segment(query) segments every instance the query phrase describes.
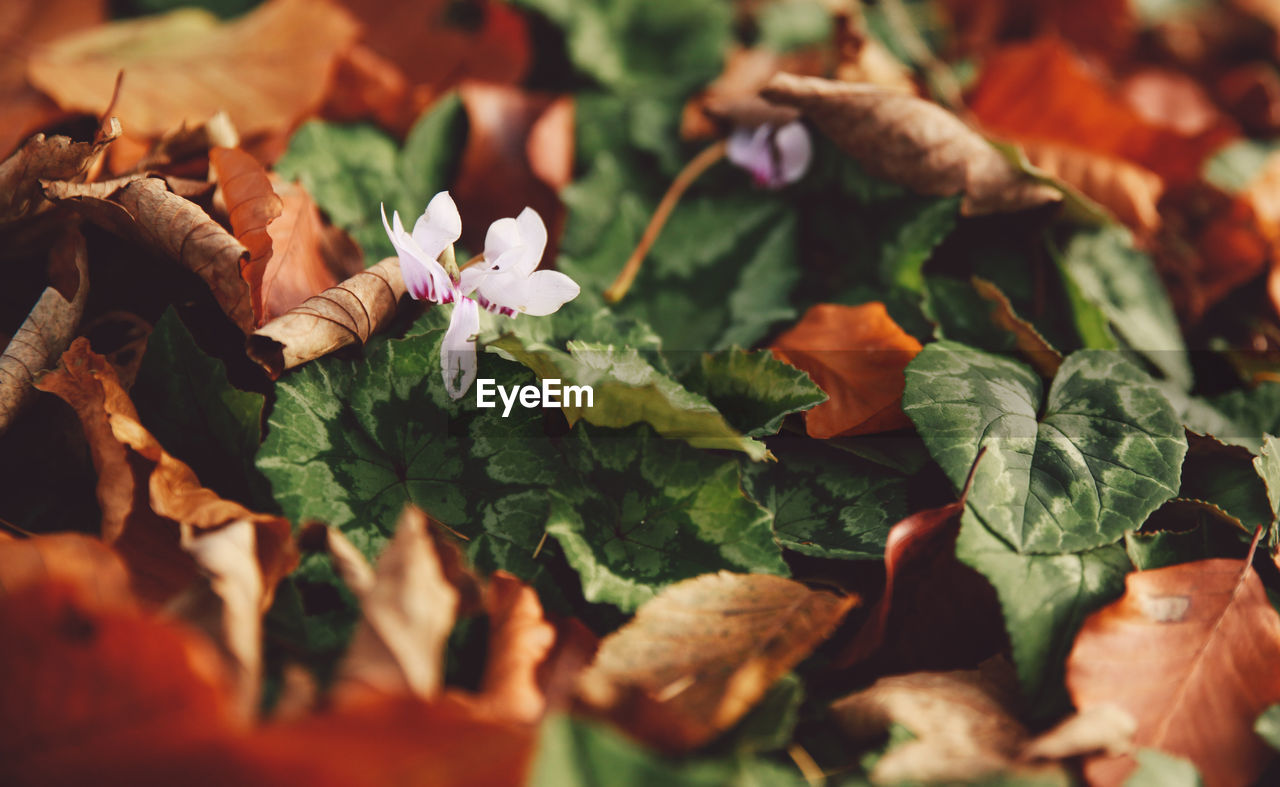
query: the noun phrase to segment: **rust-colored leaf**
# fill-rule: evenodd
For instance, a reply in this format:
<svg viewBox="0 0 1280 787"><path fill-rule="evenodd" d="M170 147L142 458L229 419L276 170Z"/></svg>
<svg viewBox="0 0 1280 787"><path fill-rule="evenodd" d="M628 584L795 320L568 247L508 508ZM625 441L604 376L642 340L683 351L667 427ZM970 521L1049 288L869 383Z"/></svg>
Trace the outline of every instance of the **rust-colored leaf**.
<svg viewBox="0 0 1280 787"><path fill-rule="evenodd" d="M702 745L740 719L777 679L814 651L854 605L857 599L813 590L791 580L771 575L748 575L718 572L674 584L640 607L634 619L602 642L595 661L579 679L579 698L594 711L608 715L633 734L654 745L673 751L687 751Z"/></svg>
<svg viewBox="0 0 1280 787"><path fill-rule="evenodd" d="M187 465L169 455L139 423L132 403L120 386L113 369L80 338L71 344L58 369L42 377L37 386L60 397L75 409L82 423L99 476L97 490L103 513L103 535L127 563L140 597L159 603L177 601L179 607L189 611L188 618L207 627L236 669L240 711L248 715L258 692L261 653L258 625L273 597L275 586L298 562L287 519L255 513L204 488Z"/></svg>
<svg viewBox="0 0 1280 787"><path fill-rule="evenodd" d="M972 283L978 295L992 304L991 317L993 323L1014 336L1017 348L1044 379L1054 379L1063 359L1061 354L1037 331L1033 325L1017 315L1009 299L993 282L974 276Z"/></svg>
<svg viewBox="0 0 1280 787"><path fill-rule="evenodd" d="M868 434L906 427L911 425L899 406L905 384L904 368L921 349L920 343L896 325L882 303L873 302L857 306L820 304L811 308L797 325L776 339L772 348L776 357L805 371L830 399L805 413L806 430L810 436L823 439L844 435Z"/></svg>
<svg viewBox="0 0 1280 787"><path fill-rule="evenodd" d="M83 313L89 287L85 242L77 228L69 227L61 234L50 252L51 277L56 285L47 287L0 356L0 433L4 432L34 392L33 381L38 373L52 366L71 342Z"/></svg>
<svg viewBox="0 0 1280 787"><path fill-rule="evenodd" d="M922 194L948 196L964 192L962 210L966 215L1020 210L1060 200L1061 193L1018 171L1002 154L956 116L936 104L899 91L874 85L846 83L779 73L766 86L762 95L771 102L797 107L828 136L872 174L904 185Z"/></svg>
<svg viewBox="0 0 1280 787"><path fill-rule="evenodd" d="M1170 188L1197 181L1204 158L1237 133L1233 125L1225 121L1191 135L1151 122L1099 79L1094 72L1058 38L1046 37L1028 43L1012 45L991 53L985 60L982 73L969 101L971 110L985 131L1022 143L1054 143L1128 161L1159 175Z"/></svg>
<svg viewBox="0 0 1280 787"><path fill-rule="evenodd" d="M362 343L387 324L394 315L398 301L406 291L397 258L388 258L380 263L305 301L256 331L248 338L248 354L275 378L284 371L354 343Z"/></svg>
<svg viewBox="0 0 1280 787"><path fill-rule="evenodd" d="M403 72L393 63L364 44L356 44L340 56L322 113L326 119L348 122L372 118L382 126L402 135L407 132L416 118L429 103L431 96L428 91L412 90Z"/></svg>
<svg viewBox="0 0 1280 787"><path fill-rule="evenodd" d="M966 52L987 53L998 41L1026 37L1029 31L1038 35L1057 35L1083 50L1111 57L1121 55L1131 48L1138 31L1138 21L1133 4L1127 0L1039 0L1033 4L1018 0L941 0L940 5L949 15L961 48Z"/></svg>
<svg viewBox="0 0 1280 787"><path fill-rule="evenodd" d="M223 196L232 230L236 238L248 250L248 258L241 266L241 274L249 287L253 316L253 326L258 327L264 324L262 298L262 281L265 270L273 255L272 239L267 227L283 213L283 202L273 189L265 169L253 157L241 150L221 147L209 150L209 165Z"/></svg>
<svg viewBox="0 0 1280 787"><path fill-rule="evenodd" d="M1150 170L1126 160L1067 146L1043 142L1025 142L1022 146L1030 162L1051 176L1075 188L1105 208L1118 220L1142 235L1149 235L1159 228L1161 220L1157 205L1164 192L1164 181Z"/></svg>
<svg viewBox="0 0 1280 787"><path fill-rule="evenodd" d="M132 600L127 569L120 557L100 540L79 533L60 533L19 539L0 540L0 600L44 583L54 581L75 587L83 598L98 605L127 604Z"/></svg>
<svg viewBox="0 0 1280 787"><path fill-rule="evenodd" d="M1115 704L1138 720L1133 743L1191 759L1209 787L1252 784L1274 754L1252 729L1263 709L1280 700L1280 620L1248 560L1213 559L1128 574L1124 597L1086 619L1067 662L1067 686L1077 707L1083 711L1099 704ZM1085 768L1092 785L1120 785L1135 764L1130 757L1094 757Z"/></svg>
<svg viewBox="0 0 1280 787"><path fill-rule="evenodd" d="M537 675L539 667L547 658L557 638L557 631L544 618L542 606L535 591L517 577L501 571L491 576L485 597L485 606L490 620L489 652L479 694L474 700L487 716L531 724L539 720L546 709L547 701Z"/></svg>
<svg viewBox="0 0 1280 787"><path fill-rule="evenodd" d="M0 6L0 31L4 31L6 53L0 60L0 156L9 154L17 144L30 134L54 121L63 114L55 104L28 83L25 72L27 60L33 51L41 45L68 33L100 24L106 17L106 2L102 0L9 0Z"/></svg>
<svg viewBox="0 0 1280 787"><path fill-rule="evenodd" d="M30 81L66 110L99 114L106 110L118 72L126 75L115 108L132 136L155 138L185 123L197 123L224 110L244 136L289 130L321 103L338 54L354 44L359 27L345 11L325 0L271 0L244 17L224 24L202 9L182 9L157 16L121 21L64 37L33 53L27 71Z"/></svg>
<svg viewBox="0 0 1280 787"><path fill-rule="evenodd" d="M181 263L204 280L222 309L246 334L252 330L253 316L248 287L239 275L242 263L249 258L249 250L194 203L174 193L165 179L131 177L102 183L76 184L59 181L45 184L44 195L51 200L69 202L92 221L115 233L145 243Z"/></svg>
<svg viewBox="0 0 1280 787"><path fill-rule="evenodd" d="M555 259L555 249L564 219L564 211L557 194L571 176L573 153L573 119L571 99L545 94L528 93L516 88L468 83L459 92L469 120L469 133L452 193L461 213L468 217L463 229L462 243L471 248L483 248L486 228L500 218L518 215L527 205L539 212L548 228L549 240L545 259Z"/></svg>

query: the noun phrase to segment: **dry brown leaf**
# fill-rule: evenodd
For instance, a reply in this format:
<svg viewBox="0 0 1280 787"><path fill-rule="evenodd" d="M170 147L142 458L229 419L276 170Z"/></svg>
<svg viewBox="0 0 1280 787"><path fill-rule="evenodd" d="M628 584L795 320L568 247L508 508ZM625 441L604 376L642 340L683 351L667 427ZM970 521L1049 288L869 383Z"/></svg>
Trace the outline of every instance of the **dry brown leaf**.
<svg viewBox="0 0 1280 787"><path fill-rule="evenodd" d="M900 61L877 39L869 34L854 19L852 15L846 15L836 21L836 33L839 61L834 70L834 78L840 81L869 83L916 96L918 91L910 69Z"/></svg>
<svg viewBox="0 0 1280 787"><path fill-rule="evenodd" d="M775 340L772 349L776 357L805 371L830 399L805 413L806 430L811 437L825 439L837 436L875 433L911 426L899 406L905 385L904 368L921 349L920 343L896 325L881 302L872 302L857 306L820 304L810 308L799 323Z"/></svg>
<svg viewBox="0 0 1280 787"><path fill-rule="evenodd" d="M967 215L1020 210L1061 200L1061 193L1022 174L984 138L951 113L932 102L880 86L839 82L780 73L769 82L762 94L769 101L795 107L873 175L897 182L922 194L947 196L965 192L961 211Z"/></svg>
<svg viewBox="0 0 1280 787"><path fill-rule="evenodd" d="M1060 36L1080 49L1111 58L1120 56L1130 49L1139 30L1139 21L1131 0L1039 0L1031 4L1020 0L941 0L940 5L947 13L961 47L966 53L986 53L1000 40L1026 38L1029 33Z"/></svg>
<svg viewBox="0 0 1280 787"><path fill-rule="evenodd" d="M850 737L860 740L881 736L891 724L899 724L913 733L915 739L891 747L876 763L870 775L874 782L925 781L967 783L1017 768L1013 764L1030 736L1012 711L1017 697L1016 679L1008 662L988 662L979 670L930 673L924 672L880 678L870 687L835 702L830 709L834 721Z"/></svg>
<svg viewBox="0 0 1280 787"><path fill-rule="evenodd" d="M33 382L38 373L53 366L56 360L68 347L83 314L89 287L85 242L78 229L69 226L58 238L50 252L50 267L55 286L47 287L0 356L0 434L5 431L21 409L34 395Z"/></svg>
<svg viewBox="0 0 1280 787"><path fill-rule="evenodd" d="M361 618L337 674L334 691L338 704L356 704L378 695L412 695L426 700L438 694L443 683L444 649L456 619L459 594L446 577L434 544L427 515L416 507L407 506L399 519L394 536L380 556L375 570L370 569L357 549L336 530L327 529L327 544L338 572L360 603Z"/></svg>
<svg viewBox="0 0 1280 787"><path fill-rule="evenodd" d="M397 258L388 258L374 266L311 298L254 332L248 339L247 353L275 378L285 371L354 343L364 343L371 335L385 326L394 315L397 304L406 291Z"/></svg>
<svg viewBox="0 0 1280 787"><path fill-rule="evenodd" d="M270 0L240 19L224 23L205 10L182 9L159 15L117 22L61 38L32 54L27 73L31 82L65 109L101 115L110 99L117 74L123 69L126 75L114 110L134 137L155 138L186 123L192 125L224 110L243 135L288 131L321 104L338 55L354 43L359 26L346 12L326 0Z"/></svg>
<svg viewBox="0 0 1280 787"><path fill-rule="evenodd" d="M1115 704L1137 719L1134 745L1159 749L1192 760L1208 787L1252 784L1275 754L1253 731L1254 720L1270 705L1280 701L1280 620L1249 560L1212 559L1128 574L1123 598L1091 615L1082 626L1067 662L1066 683L1075 705L1083 711L1102 704ZM1134 766L1133 758L1100 756L1087 761L1086 774L1093 785L1120 785Z"/></svg>
<svg viewBox="0 0 1280 787"><path fill-rule="evenodd" d="M412 90L403 72L393 63L364 44L358 44L341 54L322 112L323 117L332 121L349 122L372 118L382 126L402 136L429 102L429 92Z"/></svg>
<svg viewBox="0 0 1280 787"><path fill-rule="evenodd" d="M1164 192L1164 181L1157 175L1144 167L1125 160L1058 144L1042 142L1025 142L1022 146L1030 162L1050 176L1075 188L1108 210L1118 220L1141 234L1149 235L1159 228L1161 220L1157 205Z"/></svg>
<svg viewBox="0 0 1280 787"><path fill-rule="evenodd" d="M219 112L202 122L194 125L183 125L167 132L150 145L127 134L108 150L109 171L117 174L162 172L173 174L179 172L195 177L205 178L209 153L214 147L239 148L241 137L226 112Z"/></svg>
<svg viewBox="0 0 1280 787"><path fill-rule="evenodd" d="M216 180L226 206L230 224L237 240L248 250L248 260L241 265L242 277L248 285L253 312L253 327L259 327L267 321L263 313L262 286L264 272L273 255L273 240L267 227L283 214L283 202L273 189L266 171L258 161L244 151L228 148L214 148L208 152L211 174Z"/></svg>
<svg viewBox="0 0 1280 787"><path fill-rule="evenodd" d="M994 283L975 276L970 280L978 295L992 304L991 313L992 322L998 327L1014 335L1017 348L1042 377L1053 380L1064 358L1031 324L1018 316L1006 295Z"/></svg>
<svg viewBox="0 0 1280 787"><path fill-rule="evenodd" d="M241 265L249 256L249 251L196 204L174 193L165 179L134 176L104 183L76 184L61 181L43 184L47 199L71 203L90 220L117 234L143 242L178 261L205 281L222 309L245 334L252 330L253 316L248 287L240 276Z"/></svg>
<svg viewBox="0 0 1280 787"><path fill-rule="evenodd" d="M468 217L463 230L462 243L470 248L483 249L486 228L497 219L518 215L524 207L531 207L541 215L547 227L549 239L545 259L555 260L557 241L564 222L564 209L557 195L571 174L573 154L573 119L571 99L547 94L532 94L512 87L467 83L458 90L469 121L469 131L452 194L462 214ZM565 178L559 182L548 182L541 175Z"/></svg>
<svg viewBox="0 0 1280 787"><path fill-rule="evenodd" d="M0 223L18 218L34 211L43 201L41 180L52 179L74 181L86 175L104 150L120 136L120 124L113 118L104 124L93 140L88 142L76 142L65 136L47 137L41 133L33 137L0 165Z"/></svg>
<svg viewBox="0 0 1280 787"><path fill-rule="evenodd" d="M102 0L8 0L0 6L0 31L3 31L5 52L0 59L0 156L9 154L19 142L39 128L45 127L63 115L56 105L28 83L25 74L27 58L35 48L67 33L100 24L106 17L106 2Z"/></svg>
<svg viewBox="0 0 1280 787"><path fill-rule="evenodd" d="M537 676L538 668L547 658L557 638L556 629L545 620L541 604L535 591L515 576L499 570L490 579L485 598L485 605L490 621L489 651L479 695L474 698L477 707L490 717L533 724L541 718L546 709L546 698Z"/></svg>
<svg viewBox="0 0 1280 787"><path fill-rule="evenodd" d="M671 585L640 607L634 619L602 642L595 661L579 679L579 699L588 707L611 718L637 737L668 751L688 751L703 745L742 717L779 678L819 646L856 603L856 599L810 589L798 582L772 575L719 574L709 574Z"/></svg>
<svg viewBox="0 0 1280 787"><path fill-rule="evenodd" d="M1059 760L1100 751L1117 754L1129 750L1132 744L1132 737L1137 727L1136 721L1130 714L1114 705L1097 705L1071 716L1029 742L1023 749L1020 756L1024 760L1035 760L1040 759Z"/></svg>
<svg viewBox="0 0 1280 787"><path fill-rule="evenodd" d="M37 386L60 397L74 408L80 418L99 474L97 493L103 513L103 535L127 563L140 597L159 603L175 601L190 613L193 621L204 625L224 649L237 675L238 709L248 715L259 688L260 648L258 629L261 617L271 602L276 584L298 564L288 521L272 515L257 514L204 488L187 465L169 455L139 423L135 409L105 359L91 352L83 337L73 342L57 370L43 376ZM201 575L207 584L195 583Z"/></svg>
<svg viewBox="0 0 1280 787"><path fill-rule="evenodd" d="M132 600L127 569L119 556L100 540L79 533L60 533L20 539L0 540L0 599L22 592L30 587L52 581L64 583L76 587L82 598L99 605L126 603Z"/></svg>

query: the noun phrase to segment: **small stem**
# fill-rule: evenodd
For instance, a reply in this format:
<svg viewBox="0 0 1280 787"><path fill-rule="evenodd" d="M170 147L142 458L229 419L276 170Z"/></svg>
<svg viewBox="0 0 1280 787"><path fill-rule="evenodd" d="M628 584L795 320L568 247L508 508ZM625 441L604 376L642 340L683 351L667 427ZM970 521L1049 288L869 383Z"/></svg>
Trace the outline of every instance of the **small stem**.
<svg viewBox="0 0 1280 787"><path fill-rule="evenodd" d="M484 260L484 256L482 252L470 258L460 266L458 266L459 272L474 264Z"/></svg>
<svg viewBox="0 0 1280 787"><path fill-rule="evenodd" d="M691 184L708 169L726 155L727 141L720 140L699 153L679 172L660 202L635 249L614 281L604 293L605 300L610 303L616 303L626 295L639 271L643 261L677 203Z"/></svg>
<svg viewBox="0 0 1280 787"><path fill-rule="evenodd" d="M460 273L456 260L454 245L450 244L439 257L439 260L452 281L458 282Z"/></svg>

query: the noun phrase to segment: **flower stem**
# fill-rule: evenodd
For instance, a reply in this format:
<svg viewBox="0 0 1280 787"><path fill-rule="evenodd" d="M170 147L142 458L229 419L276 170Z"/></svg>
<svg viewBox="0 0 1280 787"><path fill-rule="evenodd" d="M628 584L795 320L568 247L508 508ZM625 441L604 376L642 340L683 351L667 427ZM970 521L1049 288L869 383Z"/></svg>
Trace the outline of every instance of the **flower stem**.
<svg viewBox="0 0 1280 787"><path fill-rule="evenodd" d="M626 295L639 271L643 261L677 203L691 184L708 169L725 156L727 144L723 139L707 148L694 157L677 175L656 209L639 242L617 277L603 295L608 303L616 303Z"/></svg>

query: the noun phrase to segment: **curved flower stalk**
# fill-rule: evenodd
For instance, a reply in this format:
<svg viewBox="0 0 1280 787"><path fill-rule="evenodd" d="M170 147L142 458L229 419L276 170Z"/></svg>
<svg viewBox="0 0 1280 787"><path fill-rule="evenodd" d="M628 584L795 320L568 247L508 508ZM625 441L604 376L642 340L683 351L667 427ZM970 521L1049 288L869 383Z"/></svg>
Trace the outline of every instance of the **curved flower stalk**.
<svg viewBox="0 0 1280 787"><path fill-rule="evenodd" d="M446 190L434 196L410 233L405 231L397 211L389 224L383 208L383 225L396 250L407 289L412 297L438 304L455 303L454 309L441 346L441 365L447 391L454 400L463 397L477 375L476 335L479 331L479 308L512 317L522 314L547 316L578 295L581 289L568 275L555 271L537 270L547 243L547 230L538 212L526 207L518 217L496 220L487 231L484 254L458 272L453 260L453 245L461 235L461 220L457 207Z"/></svg>

